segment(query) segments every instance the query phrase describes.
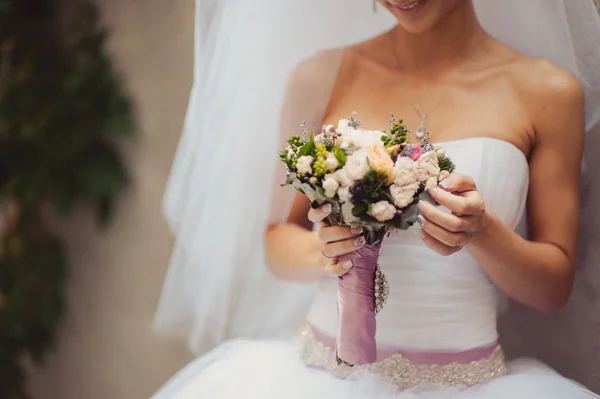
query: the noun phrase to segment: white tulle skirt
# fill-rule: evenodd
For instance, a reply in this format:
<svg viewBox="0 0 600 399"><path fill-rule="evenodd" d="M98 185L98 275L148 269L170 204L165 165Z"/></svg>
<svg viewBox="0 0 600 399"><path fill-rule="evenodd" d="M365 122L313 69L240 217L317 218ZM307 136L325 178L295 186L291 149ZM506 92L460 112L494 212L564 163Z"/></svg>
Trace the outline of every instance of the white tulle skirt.
<svg viewBox="0 0 600 399"><path fill-rule="evenodd" d="M171 379L161 390L154 395L153 399L377 399L472 399L569 399L600 398L577 383L563 377L548 367L533 359L522 359L508 363L508 374L485 384L468 388L443 388L397 392L396 388L372 374L353 381L339 379L327 372L306 367L300 357L298 345L291 342L238 340L226 343L189 364Z"/></svg>

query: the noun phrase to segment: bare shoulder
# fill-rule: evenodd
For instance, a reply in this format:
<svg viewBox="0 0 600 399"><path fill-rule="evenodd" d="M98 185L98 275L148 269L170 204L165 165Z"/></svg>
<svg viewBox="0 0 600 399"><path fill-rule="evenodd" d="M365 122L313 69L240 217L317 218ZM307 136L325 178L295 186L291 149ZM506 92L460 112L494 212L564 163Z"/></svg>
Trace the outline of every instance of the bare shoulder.
<svg viewBox="0 0 600 399"><path fill-rule="evenodd" d="M344 48L335 48L337 49L324 50L317 53L301 62L292 69L289 78L289 85L304 85L319 84L325 81L325 78L330 78L336 74L339 67L340 61L344 53Z"/></svg>
<svg viewBox="0 0 600 399"><path fill-rule="evenodd" d="M552 99L566 101L573 101L581 98L583 91L579 79L569 71L560 67L547 59L530 57L521 55L515 63L513 70L514 76L524 89L528 89L535 94L547 96L546 100Z"/></svg>
<svg viewBox="0 0 600 399"><path fill-rule="evenodd" d="M555 126L565 127L570 125L573 133L583 135L584 131L584 102L582 85L578 78L571 72L546 59L532 57L517 53L508 67L510 78L515 89L528 109L537 140L540 134L551 135L556 131Z"/></svg>

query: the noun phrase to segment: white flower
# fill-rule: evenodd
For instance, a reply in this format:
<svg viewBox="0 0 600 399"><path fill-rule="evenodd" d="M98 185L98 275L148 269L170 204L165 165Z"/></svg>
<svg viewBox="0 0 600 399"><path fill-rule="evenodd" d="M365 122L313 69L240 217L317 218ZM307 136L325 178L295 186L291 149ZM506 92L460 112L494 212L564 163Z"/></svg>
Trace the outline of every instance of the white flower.
<svg viewBox="0 0 600 399"><path fill-rule="evenodd" d="M321 134L315 135L314 139L315 145L322 144L325 142L326 137L323 133L319 133Z"/></svg>
<svg viewBox="0 0 600 399"><path fill-rule="evenodd" d="M441 148L439 148L435 150L437 156L439 157L443 157L447 154L446 153L445 149Z"/></svg>
<svg viewBox="0 0 600 399"><path fill-rule="evenodd" d="M322 186L325 191L325 196L329 198L333 198L336 194L337 189L339 188L339 184L337 180L331 175L327 175L323 181Z"/></svg>
<svg viewBox="0 0 600 399"><path fill-rule="evenodd" d="M383 146L383 142L381 140L383 133L380 131L366 131L366 130L361 132L359 139L361 148L366 148L375 145Z"/></svg>
<svg viewBox="0 0 600 399"><path fill-rule="evenodd" d="M343 149L348 149L357 148L357 149L370 147L376 144L379 145L383 145L381 138L383 134L381 131L367 131L360 128L356 129L346 124L343 119L338 126L337 132L342 135L336 139L336 145Z"/></svg>
<svg viewBox="0 0 600 399"><path fill-rule="evenodd" d="M326 132L332 133L336 131L336 129L333 125L329 124L330 125L326 125L323 129L325 133Z"/></svg>
<svg viewBox="0 0 600 399"><path fill-rule="evenodd" d="M394 204L399 208L403 208L409 205L414 201L414 197L419 187L419 183L412 183L404 186L392 185L390 188L390 194L394 200Z"/></svg>
<svg viewBox="0 0 600 399"><path fill-rule="evenodd" d="M427 190L427 191L437 186L438 184L438 177L434 176L433 176L428 179L427 180L425 184L425 190Z"/></svg>
<svg viewBox="0 0 600 399"><path fill-rule="evenodd" d="M354 182L350 177L347 172L347 170L344 170L344 168L337 170L333 175L340 185L344 187L350 186L354 184Z"/></svg>
<svg viewBox="0 0 600 399"><path fill-rule="evenodd" d="M338 131L342 131L346 129L347 128L351 128L349 125L350 121L346 119L342 119L338 121L338 125L337 129Z"/></svg>
<svg viewBox="0 0 600 399"><path fill-rule="evenodd" d="M450 176L450 172L446 170L442 170L439 175L438 177L438 181L440 182L444 180Z"/></svg>
<svg viewBox="0 0 600 399"><path fill-rule="evenodd" d="M417 163L426 164L430 165L438 169L438 171L435 175L439 174L439 162L438 157L435 151L428 151L421 155L417 161Z"/></svg>
<svg viewBox="0 0 600 399"><path fill-rule="evenodd" d="M395 206L386 201L381 201L374 204L372 204L368 212L369 216L370 215L380 222L384 222L393 218L397 211Z"/></svg>
<svg viewBox="0 0 600 399"><path fill-rule="evenodd" d="M417 178L413 169L415 164L413 160L407 157L398 157L395 164L394 172L395 174L394 183L399 186L404 186L416 182Z"/></svg>
<svg viewBox="0 0 600 399"><path fill-rule="evenodd" d="M328 153L328 154L325 160L325 165L330 172L334 172L337 168L339 165L339 163L337 159L333 153Z"/></svg>
<svg viewBox="0 0 600 399"><path fill-rule="evenodd" d="M314 160L315 159L311 156L300 156L297 161L297 165L298 173L303 174L312 174L312 168L311 166Z"/></svg>
<svg viewBox="0 0 600 399"><path fill-rule="evenodd" d="M436 177L440 174L440 169L437 155L435 151L428 151L420 156L418 160L416 161L413 169L418 180L422 182L427 181L431 177Z"/></svg>
<svg viewBox="0 0 600 399"><path fill-rule="evenodd" d="M346 172L349 177L354 180L361 180L370 169L366 151L360 150L355 152L347 158L347 162L343 168Z"/></svg>
<svg viewBox="0 0 600 399"><path fill-rule="evenodd" d="M335 140L335 145L345 150L356 148L360 148L359 135L362 130L356 130L351 127L347 127L340 129L338 126L338 131L341 135Z"/></svg>
<svg viewBox="0 0 600 399"><path fill-rule="evenodd" d="M340 187L337 192L339 199L343 202L349 202L350 200L350 194L349 189L351 188L347 186L345 187Z"/></svg>

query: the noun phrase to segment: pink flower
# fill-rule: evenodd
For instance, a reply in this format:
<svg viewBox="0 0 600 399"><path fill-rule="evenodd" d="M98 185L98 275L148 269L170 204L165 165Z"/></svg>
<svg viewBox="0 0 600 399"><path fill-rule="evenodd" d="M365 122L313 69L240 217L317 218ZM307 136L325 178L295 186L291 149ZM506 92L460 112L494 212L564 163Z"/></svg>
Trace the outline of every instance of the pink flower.
<svg viewBox="0 0 600 399"><path fill-rule="evenodd" d="M423 153L422 147L419 145L410 145L411 148L409 156L413 161L417 161L419 158Z"/></svg>

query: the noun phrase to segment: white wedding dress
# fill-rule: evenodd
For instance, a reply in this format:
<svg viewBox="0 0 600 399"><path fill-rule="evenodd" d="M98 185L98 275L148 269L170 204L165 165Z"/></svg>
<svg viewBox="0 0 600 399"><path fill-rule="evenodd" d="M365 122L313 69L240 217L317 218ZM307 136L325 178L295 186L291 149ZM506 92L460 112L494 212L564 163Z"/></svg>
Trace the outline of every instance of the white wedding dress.
<svg viewBox="0 0 600 399"><path fill-rule="evenodd" d="M377 345L396 353L365 370L358 366L352 370L337 365L331 344L337 332L337 280L333 278L321 281L304 327L300 326L297 339L286 341L262 341L238 340L227 342L193 362L175 376L155 395L155 399L340 399L429 398L534 399L579 399L600 397L535 360L525 359L505 363L498 341L496 318L501 296L468 252L464 250L452 256L442 258L423 244L416 228L394 234L384 241L380 258L380 267L387 277L390 291L388 301L377 317ZM517 147L502 140L480 137L442 143L462 174L472 175L489 208L506 224L515 229L522 228L529 180L527 159ZM449 360L437 365L412 360L411 353L448 355ZM453 355L462 353L481 354L466 361L453 360ZM421 381L421 385L408 389L403 384Z"/></svg>

